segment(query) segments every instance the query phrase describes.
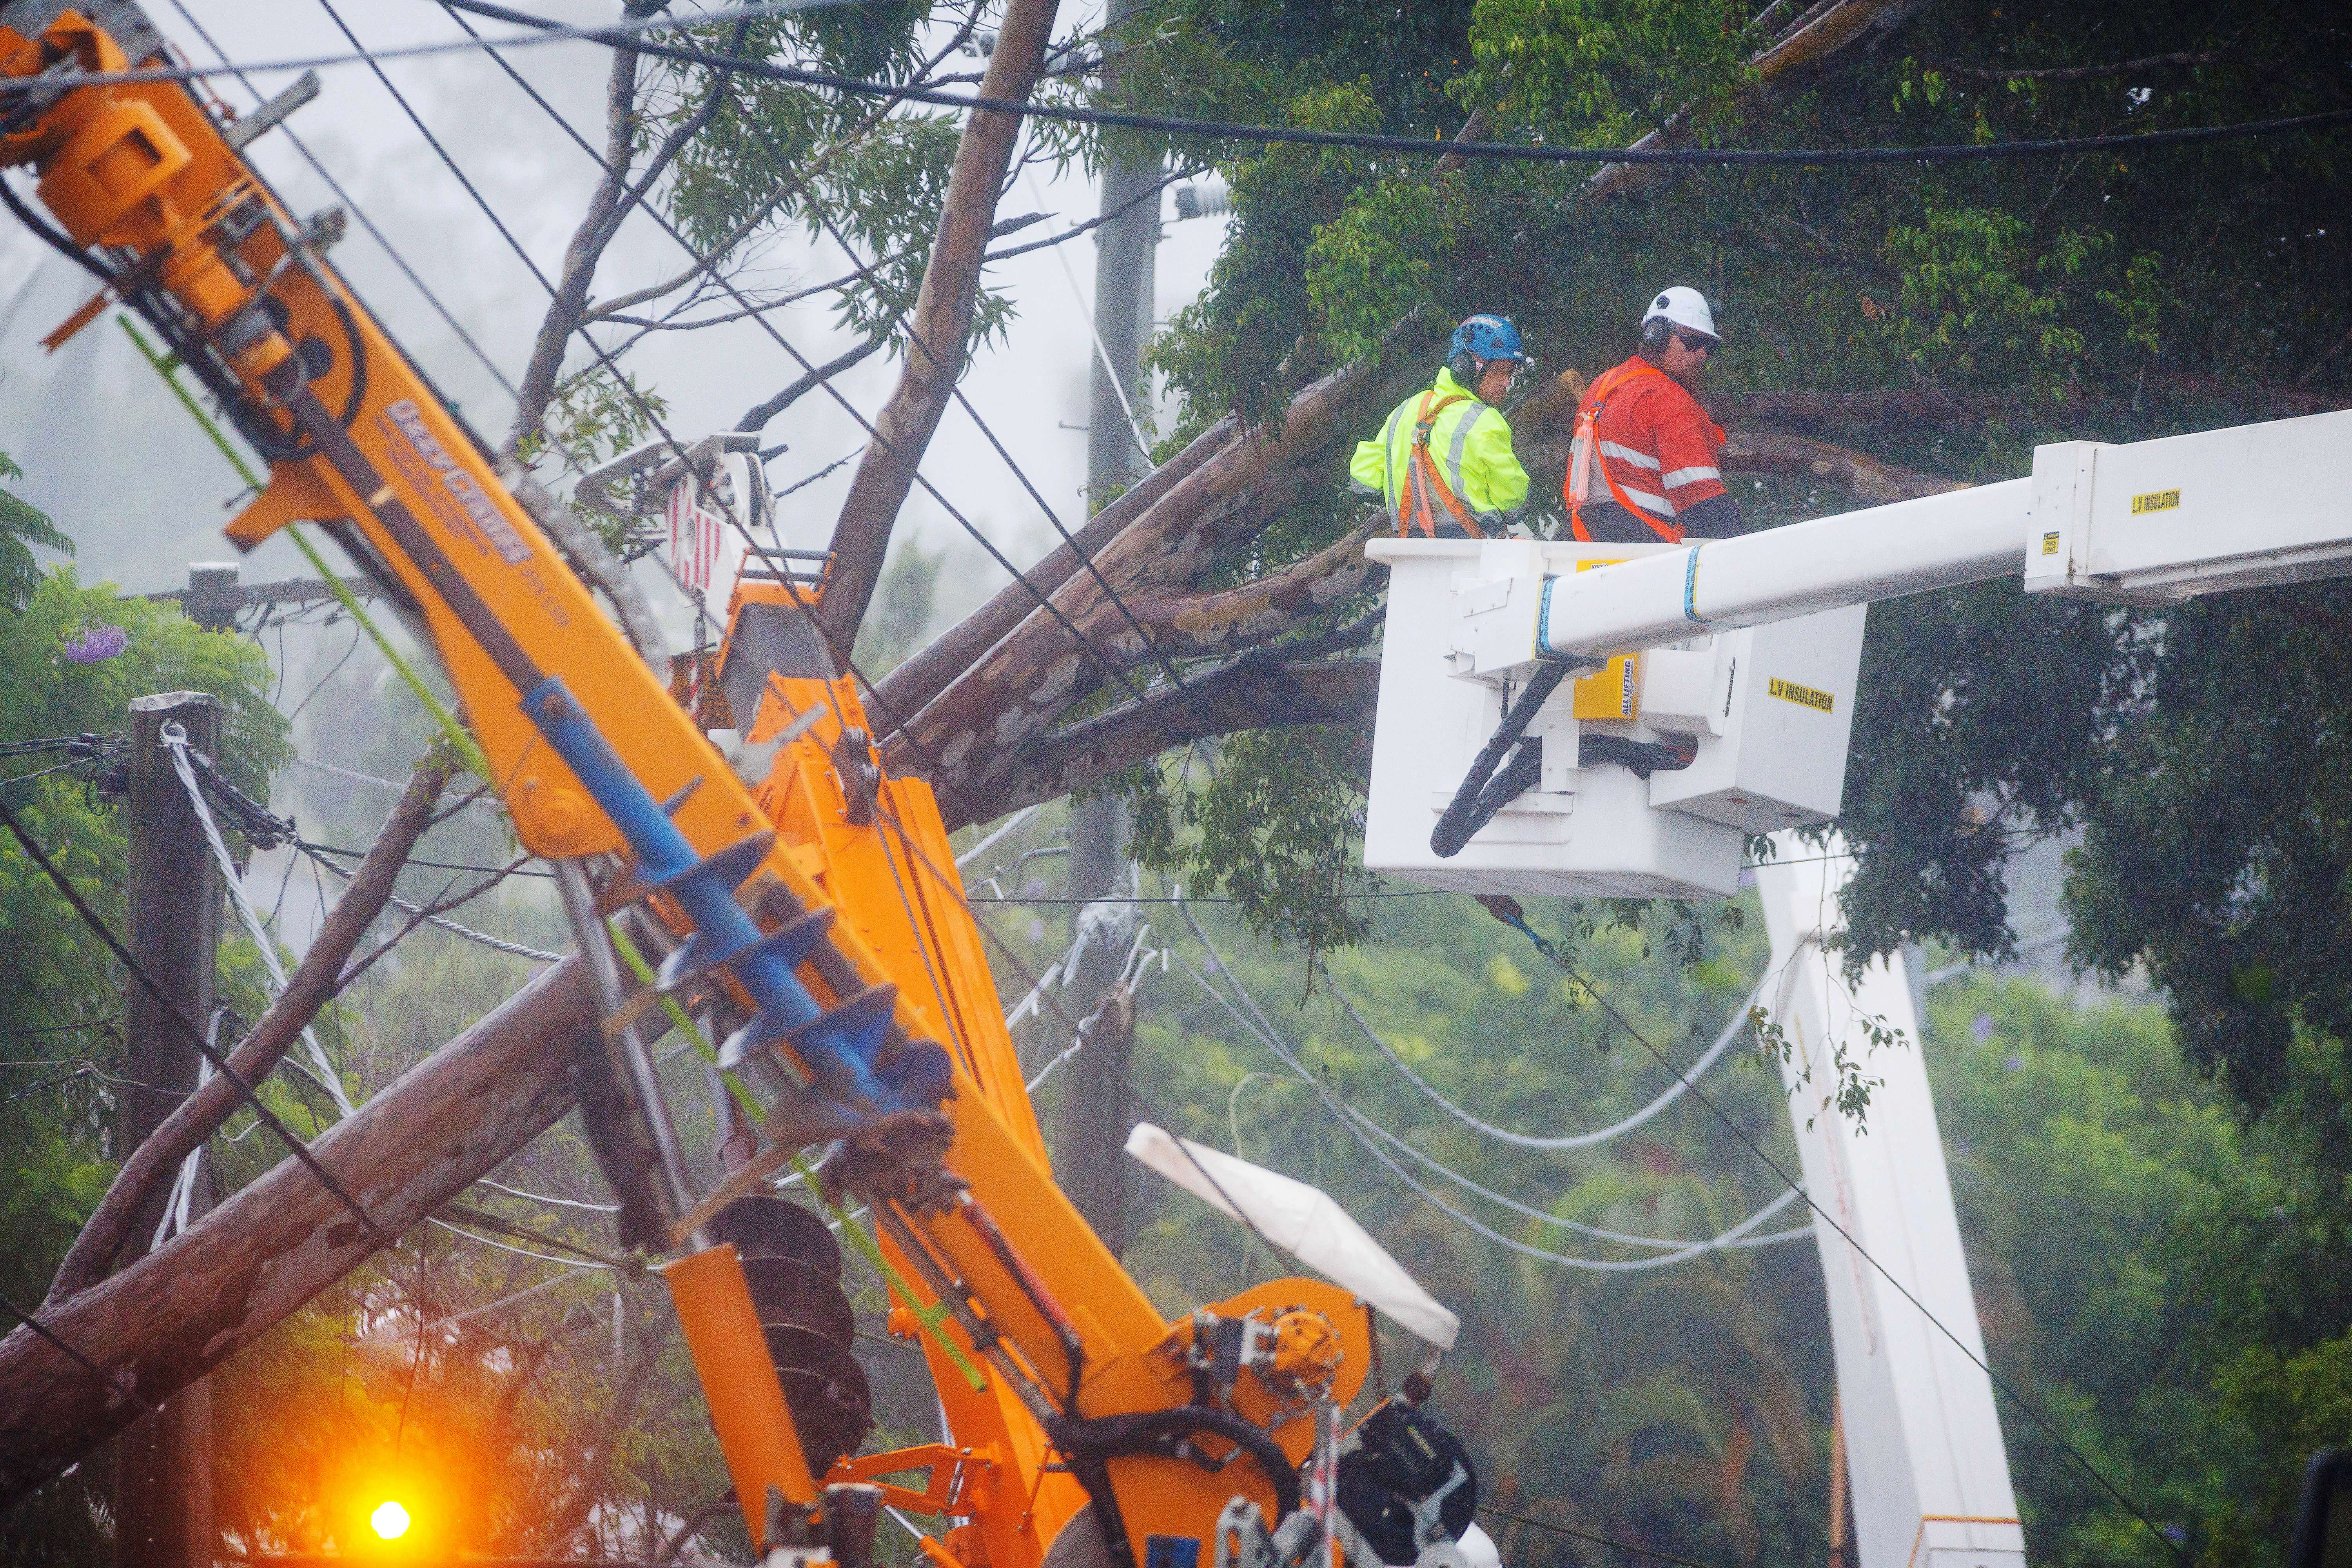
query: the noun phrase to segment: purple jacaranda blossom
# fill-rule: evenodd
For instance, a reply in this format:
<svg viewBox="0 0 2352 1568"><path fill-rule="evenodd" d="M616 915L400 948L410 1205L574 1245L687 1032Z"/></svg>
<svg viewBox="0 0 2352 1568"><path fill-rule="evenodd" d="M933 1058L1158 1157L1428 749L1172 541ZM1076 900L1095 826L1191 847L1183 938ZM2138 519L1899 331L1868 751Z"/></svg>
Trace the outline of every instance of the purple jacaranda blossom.
<svg viewBox="0 0 2352 1568"><path fill-rule="evenodd" d="M79 664L92 664L119 657L127 647L127 635L121 628L111 626L84 627L68 642L63 651L68 660Z"/></svg>

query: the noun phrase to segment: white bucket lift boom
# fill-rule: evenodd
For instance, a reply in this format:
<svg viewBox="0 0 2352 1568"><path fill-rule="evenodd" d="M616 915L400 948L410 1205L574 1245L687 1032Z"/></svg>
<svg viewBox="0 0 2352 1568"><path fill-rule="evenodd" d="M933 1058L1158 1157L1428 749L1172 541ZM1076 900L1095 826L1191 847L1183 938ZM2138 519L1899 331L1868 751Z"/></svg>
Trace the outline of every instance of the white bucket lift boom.
<svg viewBox="0 0 2352 1568"><path fill-rule="evenodd" d="M1624 897L1724 896L1735 890L1745 836L1833 820L1840 806L1865 605L1879 599L2019 574L2027 590L2137 605L2352 572L2352 411L2116 446L2074 442L2037 448L2032 477L1885 506L1727 540L1635 547L1499 541L1376 540L1367 552L1392 570L1364 850L1367 868L1429 885L1468 891ZM1553 690L1521 719L1533 778L1450 855L1430 839L1479 752L1530 685L1564 660L1600 670Z"/></svg>
<svg viewBox="0 0 2352 1568"><path fill-rule="evenodd" d="M1367 551L1391 570L1365 844L1367 868L1446 889L1543 896L1700 897L1735 892L1748 836L1833 821L1839 811L1868 603L2021 573L2027 590L2137 605L2352 573L2352 411L2115 447L2073 442L2037 448L2032 477L1846 514L1731 540L1632 547L1501 541L1378 540ZM1846 1232L1817 1222L1845 1417L1862 1568L2022 1568L2024 1546L1901 960L1876 963L1851 992L1823 948L1844 868L1783 840L1780 862L1758 868L1780 987L1770 1009L1817 1079L1864 1013L1881 1016L1915 1043L1884 1062L1864 1138L1833 1112L1791 1103L1809 1196Z"/></svg>

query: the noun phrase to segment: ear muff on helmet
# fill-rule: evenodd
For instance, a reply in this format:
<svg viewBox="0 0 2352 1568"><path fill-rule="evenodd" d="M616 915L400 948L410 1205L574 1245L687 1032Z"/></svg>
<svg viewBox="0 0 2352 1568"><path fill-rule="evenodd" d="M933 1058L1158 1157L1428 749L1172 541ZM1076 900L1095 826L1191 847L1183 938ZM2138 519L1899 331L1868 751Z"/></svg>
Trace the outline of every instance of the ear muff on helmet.
<svg viewBox="0 0 2352 1568"><path fill-rule="evenodd" d="M1446 368L1455 380L1465 386L1474 386L1484 363L1476 356L1465 351L1453 354L1446 363Z"/></svg>
<svg viewBox="0 0 2352 1568"><path fill-rule="evenodd" d="M1664 350L1672 331L1672 324L1663 317L1653 317L1643 323L1639 342L1642 349L1655 352Z"/></svg>

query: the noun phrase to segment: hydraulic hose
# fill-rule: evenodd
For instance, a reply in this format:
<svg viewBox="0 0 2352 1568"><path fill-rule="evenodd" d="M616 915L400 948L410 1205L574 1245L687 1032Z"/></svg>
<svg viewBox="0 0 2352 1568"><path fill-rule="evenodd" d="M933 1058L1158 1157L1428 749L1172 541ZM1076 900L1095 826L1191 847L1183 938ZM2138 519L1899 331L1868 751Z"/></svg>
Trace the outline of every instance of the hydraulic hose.
<svg viewBox="0 0 2352 1568"><path fill-rule="evenodd" d="M1225 1438L1249 1456L1274 1489L1276 1507L1270 1528L1297 1510L1302 1498L1297 1475L1287 1456L1265 1431L1235 1415L1201 1405L1086 1419L1066 1419L1055 1423L1050 1435L1090 1497L1112 1568L1131 1568L1133 1552L1108 1472L1108 1461L1118 1457L1165 1452L1167 1444L1200 1432Z"/></svg>
<svg viewBox="0 0 2352 1568"><path fill-rule="evenodd" d="M1545 663L1528 682L1476 758L1432 833L1431 848L1441 858L1452 858L1507 804L1538 782L1540 774L1540 748L1522 749L1497 777L1496 769L1506 753L1517 745L1528 724L1553 692L1579 667L1564 661Z"/></svg>

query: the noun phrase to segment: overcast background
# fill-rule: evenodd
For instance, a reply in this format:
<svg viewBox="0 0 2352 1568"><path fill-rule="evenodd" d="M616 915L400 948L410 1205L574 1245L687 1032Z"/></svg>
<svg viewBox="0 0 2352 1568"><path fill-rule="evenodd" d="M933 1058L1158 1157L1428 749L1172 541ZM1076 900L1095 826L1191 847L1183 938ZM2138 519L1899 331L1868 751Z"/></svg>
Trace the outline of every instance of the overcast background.
<svg viewBox="0 0 2352 1568"><path fill-rule="evenodd" d="M241 482L106 313L52 356L38 341L89 296L90 279L11 225L0 230L0 444L26 471L15 488L77 542L79 575L143 593L184 584L187 563L233 554L220 535ZM289 123L510 382L520 376L547 296L364 65L322 68L323 91ZM1017 304L1008 340L982 353L964 381L971 398L1069 527L1084 518L1087 330L1096 249L1088 236L992 267L988 279ZM586 154L484 56L471 52L386 62L385 70L548 276L553 277L597 172ZM798 365L752 321L685 333L654 333L621 363L670 403L666 424L683 438L726 427L798 374ZM508 427L512 400L357 220L332 258L394 336L493 444ZM197 64L215 61L190 18L239 62L348 53L351 47L316 0L152 0L152 17ZM923 463L923 473L1013 560L1025 565L1052 542L1051 527L961 410L950 409ZM601 100L610 53L596 43L569 42L513 50L507 57L592 143L602 145ZM768 468L779 489L862 447L865 436L844 410L817 391L770 425L765 440L792 444ZM900 537L954 550L936 612L941 622L982 601L1007 579L920 489L903 513ZM1196 296L1223 235L1223 218L1164 223L1156 284L1160 320ZM632 216L600 267L595 293L608 298L677 271L686 256L651 219ZM462 37L446 13L424 0L336 5L367 46L379 48ZM1081 171L1016 184L999 215L1053 214L1020 237L1034 238L1096 215L1098 193ZM249 153L298 216L337 199L280 130L255 142ZM855 464L793 495L780 514L788 546L822 546ZM769 319L803 354L819 363L849 345L822 297L772 312ZM760 259L761 283L818 282L847 269L835 247L776 243ZM837 380L847 399L870 415L887 395L899 363L878 354ZM247 582L310 574L289 544L278 540L245 563ZM612 4L549 3L533 9L583 23L610 21ZM1056 37L1094 25L1093 10L1065 7ZM234 78L212 84L240 112L254 100ZM265 96L294 73L255 75ZM646 571L649 594L667 586Z"/></svg>

